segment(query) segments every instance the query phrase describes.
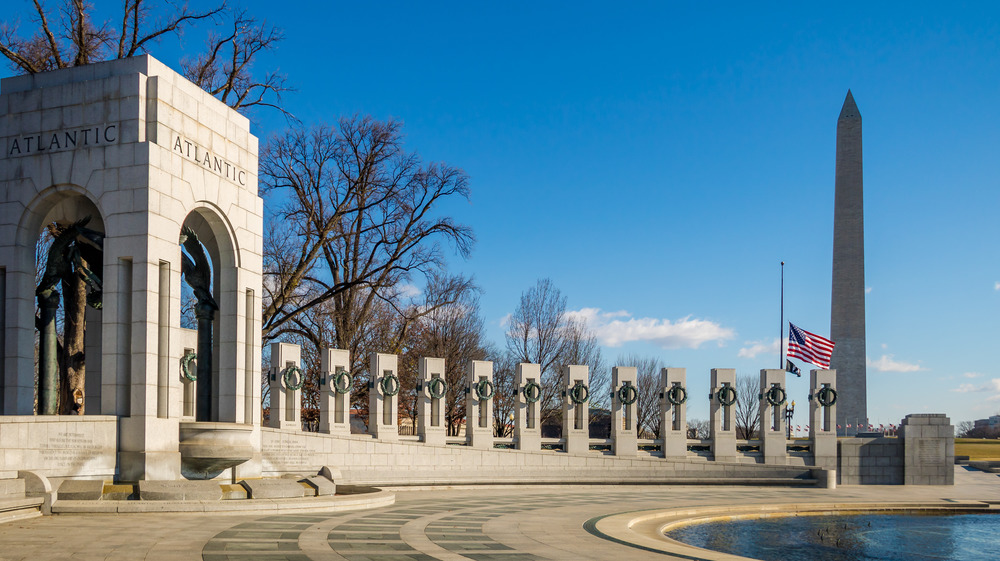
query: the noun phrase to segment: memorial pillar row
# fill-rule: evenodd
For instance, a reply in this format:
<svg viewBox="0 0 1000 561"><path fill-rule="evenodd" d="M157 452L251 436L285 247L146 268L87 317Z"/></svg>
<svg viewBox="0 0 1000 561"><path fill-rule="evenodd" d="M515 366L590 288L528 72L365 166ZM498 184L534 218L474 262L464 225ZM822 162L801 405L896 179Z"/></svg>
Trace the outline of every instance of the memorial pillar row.
<svg viewBox="0 0 1000 561"><path fill-rule="evenodd" d="M683 458L687 456L687 436L686 409L687 394L686 383L686 368L662 368L661 373L661 391L659 397L661 420L660 418L661 434L663 441L662 449L665 458Z"/></svg>
<svg viewBox="0 0 1000 561"><path fill-rule="evenodd" d="M467 368L467 399L466 410L467 416L466 423L469 446L481 449L492 449L494 441L493 420L493 395L495 389L493 383L493 363L489 361L469 361Z"/></svg>
<svg viewBox="0 0 1000 561"><path fill-rule="evenodd" d="M809 407L809 433L814 466L829 469L836 469L838 452L837 447L836 412L837 391L836 370L820 370L812 369L810 373L810 389L808 397Z"/></svg>
<svg viewBox="0 0 1000 561"><path fill-rule="evenodd" d="M376 438L387 441L398 441L398 394L400 390L400 382L398 376L398 356L393 354L372 353L370 360L369 403L369 416L368 425L370 434Z"/></svg>
<svg viewBox="0 0 1000 561"><path fill-rule="evenodd" d="M439 358L421 357L419 361L418 370L417 392L418 400L418 434L425 444L444 446L446 444L447 428L445 417L446 401L449 388L446 379L446 359Z"/></svg>
<svg viewBox="0 0 1000 561"><path fill-rule="evenodd" d="M300 347L294 344L282 343L271 343L271 365L269 377L270 399L269 427L285 430L301 430L301 387L305 375L300 365Z"/></svg>
<svg viewBox="0 0 1000 561"><path fill-rule="evenodd" d="M346 350L328 348L324 348L321 357L320 413L319 432L331 434L346 435L351 434L350 417L350 408L353 385L353 379L351 372L350 352Z"/></svg>
<svg viewBox="0 0 1000 561"><path fill-rule="evenodd" d="M562 377L564 381L563 398L564 396L562 433L565 440L565 452L573 454L585 454L589 452L589 409L588 405L589 397L589 367L585 365L570 365L562 367Z"/></svg>
<svg viewBox="0 0 1000 561"><path fill-rule="evenodd" d="M529 363L519 363L516 368L517 387L516 392L515 419L514 435L517 443L517 449L537 451L541 449L540 408L541 402L540 365Z"/></svg>
<svg viewBox="0 0 1000 561"><path fill-rule="evenodd" d="M761 369L760 374L760 391L759 398L761 451L765 464L782 465L787 464L787 443L785 414L787 402L787 391L785 387L786 372L781 369Z"/></svg>
<svg viewBox="0 0 1000 561"><path fill-rule="evenodd" d="M727 462L737 462L737 455L735 421L736 387L736 378L735 369L711 369L710 415L710 430L711 448L714 461Z"/></svg>
<svg viewBox="0 0 1000 561"><path fill-rule="evenodd" d="M617 456L636 456L638 451L637 405L638 401L637 372L636 367L613 367L612 372L612 391L610 396L612 405L611 433L613 454Z"/></svg>

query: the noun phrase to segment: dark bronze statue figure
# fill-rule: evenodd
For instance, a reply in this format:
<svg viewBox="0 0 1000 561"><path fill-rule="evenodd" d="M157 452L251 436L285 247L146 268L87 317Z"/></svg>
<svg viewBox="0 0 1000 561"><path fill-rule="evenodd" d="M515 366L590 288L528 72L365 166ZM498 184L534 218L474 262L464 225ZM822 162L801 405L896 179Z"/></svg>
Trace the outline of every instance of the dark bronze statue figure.
<svg viewBox="0 0 1000 561"><path fill-rule="evenodd" d="M215 312L220 308L212 295L212 267L203 247L193 229L186 226L182 228L180 242L186 252L182 254L182 271L185 281L192 289L197 300L195 311L198 326L197 354L196 421L213 421L212 386L212 364L213 342L212 330Z"/></svg>
<svg viewBox="0 0 1000 561"><path fill-rule="evenodd" d="M45 270L36 292L39 308L38 326L40 333L39 362L39 414L82 414L84 410L85 360L84 352L85 310L87 305L100 310L102 303L102 287L103 234L85 227L91 220L89 216L66 227L50 226L54 239L48 251ZM61 284L63 288L62 298L65 303L65 318L62 369L62 406L60 411L59 402L60 374L56 328L56 314L61 299L57 287Z"/></svg>

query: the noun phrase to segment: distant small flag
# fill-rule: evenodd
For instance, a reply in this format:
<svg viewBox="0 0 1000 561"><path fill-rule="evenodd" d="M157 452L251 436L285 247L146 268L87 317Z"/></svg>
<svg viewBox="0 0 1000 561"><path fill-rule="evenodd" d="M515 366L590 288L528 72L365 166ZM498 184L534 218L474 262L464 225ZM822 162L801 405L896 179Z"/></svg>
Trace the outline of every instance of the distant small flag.
<svg viewBox="0 0 1000 561"><path fill-rule="evenodd" d="M802 329L789 322L789 336L787 356L801 359L825 369L829 369L832 352L835 344L830 340Z"/></svg>
<svg viewBox="0 0 1000 561"><path fill-rule="evenodd" d="M786 371L795 375L801 378L801 373L800 369L789 360L786 359Z"/></svg>
<svg viewBox="0 0 1000 561"><path fill-rule="evenodd" d="M848 423L850 424L847 424L847 428L852 428L852 424Z"/></svg>
<svg viewBox="0 0 1000 561"><path fill-rule="evenodd" d="M800 425L797 425L796 427L796 431L798 432L802 430Z"/></svg>
<svg viewBox="0 0 1000 561"><path fill-rule="evenodd" d="M842 429L842 427L839 423L837 426L837 429Z"/></svg>

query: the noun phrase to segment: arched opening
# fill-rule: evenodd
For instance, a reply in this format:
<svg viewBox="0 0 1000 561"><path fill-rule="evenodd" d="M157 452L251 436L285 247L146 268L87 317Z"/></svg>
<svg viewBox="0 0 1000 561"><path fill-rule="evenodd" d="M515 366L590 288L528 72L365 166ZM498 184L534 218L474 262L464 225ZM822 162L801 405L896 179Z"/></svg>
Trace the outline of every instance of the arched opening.
<svg viewBox="0 0 1000 561"><path fill-rule="evenodd" d="M182 255L181 311L180 326L195 331L196 335L184 339L193 343L185 343L182 364L184 368L184 416L192 416L198 422L215 422L223 420L223 397L232 394L235 381L227 368L231 343L223 328L227 318L235 313L235 306L230 294L236 278L237 255L228 226L215 209L206 206L197 208L185 218L179 237Z"/></svg>
<svg viewBox="0 0 1000 561"><path fill-rule="evenodd" d="M36 413L46 415L100 413L103 282L105 225L100 210L88 197L74 190L58 189L31 206L22 225L27 239L21 240L22 252L34 251L34 274L35 391Z"/></svg>

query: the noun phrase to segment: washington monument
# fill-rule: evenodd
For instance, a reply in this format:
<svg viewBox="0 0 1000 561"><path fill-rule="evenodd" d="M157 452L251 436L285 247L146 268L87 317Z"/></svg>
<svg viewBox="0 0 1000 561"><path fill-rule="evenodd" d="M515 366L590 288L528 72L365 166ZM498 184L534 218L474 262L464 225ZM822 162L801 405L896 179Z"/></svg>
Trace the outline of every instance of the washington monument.
<svg viewBox="0 0 1000 561"><path fill-rule="evenodd" d="M837 123L835 186L835 206L832 273L831 338L835 343L830 368L836 370L839 394L836 423L845 429L849 424L853 428L868 422L867 408L865 303L862 139L862 118L849 89Z"/></svg>

